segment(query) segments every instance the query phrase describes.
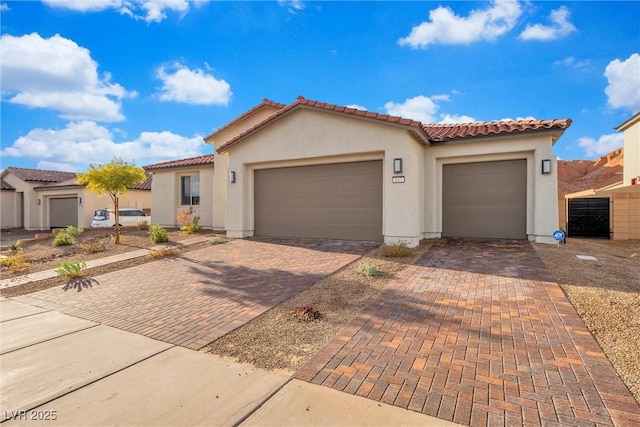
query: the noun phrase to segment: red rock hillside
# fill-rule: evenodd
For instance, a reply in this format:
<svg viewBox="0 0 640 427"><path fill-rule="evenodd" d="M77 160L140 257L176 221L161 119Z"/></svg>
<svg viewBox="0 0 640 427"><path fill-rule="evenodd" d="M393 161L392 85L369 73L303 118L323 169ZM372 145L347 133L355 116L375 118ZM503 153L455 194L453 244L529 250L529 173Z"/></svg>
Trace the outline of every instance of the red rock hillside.
<svg viewBox="0 0 640 427"><path fill-rule="evenodd" d="M597 189L622 181L623 177L622 173L623 169L623 149L619 148L604 156L592 161L588 160L558 160L558 193L561 195L591 189Z"/></svg>

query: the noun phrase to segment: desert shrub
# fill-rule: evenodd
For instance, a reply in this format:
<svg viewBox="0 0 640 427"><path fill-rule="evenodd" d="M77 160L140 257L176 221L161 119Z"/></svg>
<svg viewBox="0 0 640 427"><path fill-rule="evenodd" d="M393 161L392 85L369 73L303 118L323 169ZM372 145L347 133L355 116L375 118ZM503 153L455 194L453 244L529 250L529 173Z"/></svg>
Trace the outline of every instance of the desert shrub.
<svg viewBox="0 0 640 427"><path fill-rule="evenodd" d="M54 271L59 275L64 276L71 279L77 278L82 276L83 271L86 267L86 263L82 261L73 260L71 261L62 261L59 268L56 268Z"/></svg>
<svg viewBox="0 0 640 427"><path fill-rule="evenodd" d="M196 232L200 230L200 228L198 224L200 217L196 215L194 210L191 206L189 209L184 209L178 214L176 218L179 223L183 225L180 227L181 232L188 234Z"/></svg>
<svg viewBox="0 0 640 427"><path fill-rule="evenodd" d="M292 316L297 320L301 322L309 322L317 320L321 318L322 314L319 309L312 304L304 304L304 305L296 307L292 310Z"/></svg>
<svg viewBox="0 0 640 427"><path fill-rule="evenodd" d="M63 232L67 233L74 237L79 235L83 233L84 231L85 230L81 227L75 227L71 225L69 225Z"/></svg>
<svg viewBox="0 0 640 427"><path fill-rule="evenodd" d="M212 245L217 245L224 244L228 243L228 240L226 238L222 237L217 237L213 239L208 242Z"/></svg>
<svg viewBox="0 0 640 427"><path fill-rule="evenodd" d="M55 236L53 243L54 246L56 246L71 245L75 243L75 239L74 235L69 233L65 230L60 232Z"/></svg>
<svg viewBox="0 0 640 427"><path fill-rule="evenodd" d="M405 257L412 255L412 249L408 248L406 242L400 242L394 244L388 245L384 245L383 250L383 255L386 257L390 257L394 258Z"/></svg>
<svg viewBox="0 0 640 427"><path fill-rule="evenodd" d="M146 256L147 259L158 259L168 257L175 256L179 254L179 250L176 248L163 247L158 249L149 251L149 252Z"/></svg>
<svg viewBox="0 0 640 427"><path fill-rule="evenodd" d="M18 250L21 248L21 244L22 244L20 240L16 240L15 242L12 242L8 244L8 249L13 252Z"/></svg>
<svg viewBox="0 0 640 427"><path fill-rule="evenodd" d="M361 274L365 276L378 276L382 275L382 271L376 266L371 264L365 263L359 263L356 267L357 271Z"/></svg>
<svg viewBox="0 0 640 427"><path fill-rule="evenodd" d="M101 238L95 238L88 240L79 245L80 250L84 253L94 253L101 252L106 250L106 246L105 239L108 243L108 238L103 239Z"/></svg>
<svg viewBox="0 0 640 427"><path fill-rule="evenodd" d="M148 221L142 220L143 221L139 221L136 225L137 230L139 230L144 231L149 230L150 226Z"/></svg>
<svg viewBox="0 0 640 427"><path fill-rule="evenodd" d="M23 251L18 249L16 253L8 257L0 259L0 264L3 270L9 270L14 273L17 273L26 269L31 265L27 261Z"/></svg>
<svg viewBox="0 0 640 427"><path fill-rule="evenodd" d="M169 236L166 229L158 224L155 224L150 227L150 237L153 243L164 243L169 241Z"/></svg>

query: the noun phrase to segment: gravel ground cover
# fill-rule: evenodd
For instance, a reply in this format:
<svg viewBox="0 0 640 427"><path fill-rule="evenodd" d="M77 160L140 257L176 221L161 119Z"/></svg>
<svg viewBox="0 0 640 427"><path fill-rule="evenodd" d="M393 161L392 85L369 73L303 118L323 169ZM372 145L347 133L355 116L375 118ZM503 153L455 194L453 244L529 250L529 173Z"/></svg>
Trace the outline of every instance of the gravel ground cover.
<svg viewBox="0 0 640 427"><path fill-rule="evenodd" d="M243 363L249 363L259 368L271 370L288 375L292 374L324 346L338 331L349 323L376 296L380 293L397 274L428 250L434 241L424 241L419 247L412 250L410 255L405 257L384 257L382 246L272 309L248 323L215 341L200 351L211 353ZM301 314L309 312L320 313L320 318L303 322ZM365 275L362 271L374 272L370 267L374 267L382 273L379 275Z"/></svg>
<svg viewBox="0 0 640 427"><path fill-rule="evenodd" d="M535 249L565 293L617 371L636 399L640 401L640 242L581 239L568 239L566 244L554 245L534 244ZM581 259L577 255L593 257L597 260Z"/></svg>
<svg viewBox="0 0 640 427"><path fill-rule="evenodd" d="M61 262L70 260L87 261L120 254L141 249L147 249L158 245L152 242L147 230L123 229L121 233L121 243L117 245L111 240L104 250L97 252L86 252L85 248L103 240L110 230L98 229L89 229L78 235L73 245L53 246L53 238L31 241L26 241L20 245L26 260L31 265L18 273L6 269L2 270L1 279L58 268ZM222 235L207 230L192 234L186 234L177 229L168 229L169 242L164 245L177 249L174 255L200 249L212 243L208 241L200 244L186 246L180 246L180 241L196 236L205 236L213 239L222 238ZM68 280L64 277L56 277L49 279L43 280L0 290L0 295L7 297L12 297L26 294L65 284ZM150 261L147 257L139 258L85 270L84 277L90 277L135 266ZM5 249L1 255L10 256L16 253Z"/></svg>
<svg viewBox="0 0 640 427"><path fill-rule="evenodd" d="M410 256L402 258L384 258L381 247L323 280L238 329L205 347L204 351L263 368L286 373L293 373L310 358L334 335L365 307L399 272L429 249L434 241L424 241ZM533 244L536 251L543 260L636 399L640 402L640 281L640 242L579 239L568 239L566 244L556 245ZM2 278L55 268L64 260L74 259L84 261L154 246L146 230L124 229L120 245L109 244L104 252L86 253L80 248L83 242L104 237L105 230L88 230L77 238L76 245L55 247L50 239L24 243L22 247L30 267L21 273L2 272ZM1 296L11 297L30 293L67 283L67 278L58 277L0 291ZM195 236L169 229L170 245L177 248L175 255L205 247L221 236L209 230L197 234L211 236L212 241L181 248L179 241ZM91 277L149 262L148 258L144 257L88 270L86 276ZM315 309L321 314L320 319L306 322L300 320L300 313L306 306ZM362 275L362 265L374 266L383 273L378 276ZM592 256L597 260L579 259L578 255Z"/></svg>

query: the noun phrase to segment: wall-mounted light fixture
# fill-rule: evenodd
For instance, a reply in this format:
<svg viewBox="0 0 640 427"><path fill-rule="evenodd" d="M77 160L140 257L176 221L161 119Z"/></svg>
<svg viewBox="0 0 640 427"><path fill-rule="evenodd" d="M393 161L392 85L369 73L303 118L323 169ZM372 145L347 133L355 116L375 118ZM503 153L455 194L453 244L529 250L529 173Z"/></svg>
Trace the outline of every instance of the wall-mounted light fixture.
<svg viewBox="0 0 640 427"><path fill-rule="evenodd" d="M78 205L81 206L82 206L83 199L81 199L83 198L79 196L78 199Z"/></svg>
<svg viewBox="0 0 640 427"><path fill-rule="evenodd" d="M37 199L37 205L41 205L41 199Z"/></svg>
<svg viewBox="0 0 640 427"><path fill-rule="evenodd" d="M551 172L551 160L549 159L543 159L541 165L541 173L544 174L550 174Z"/></svg>
<svg viewBox="0 0 640 427"><path fill-rule="evenodd" d="M396 173L402 173L403 168L402 163L402 158L395 158L393 161L393 172Z"/></svg>
<svg viewBox="0 0 640 427"><path fill-rule="evenodd" d="M229 177L230 183L235 183L236 181L236 172L234 171L230 171L230 173Z"/></svg>

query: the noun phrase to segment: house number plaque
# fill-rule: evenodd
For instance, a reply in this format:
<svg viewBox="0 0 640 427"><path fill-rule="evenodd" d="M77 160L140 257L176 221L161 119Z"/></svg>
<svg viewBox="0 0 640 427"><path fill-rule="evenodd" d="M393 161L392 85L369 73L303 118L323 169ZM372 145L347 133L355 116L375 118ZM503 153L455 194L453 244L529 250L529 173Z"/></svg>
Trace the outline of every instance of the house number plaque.
<svg viewBox="0 0 640 427"><path fill-rule="evenodd" d="M392 179L392 183L405 183L405 176L393 176Z"/></svg>

